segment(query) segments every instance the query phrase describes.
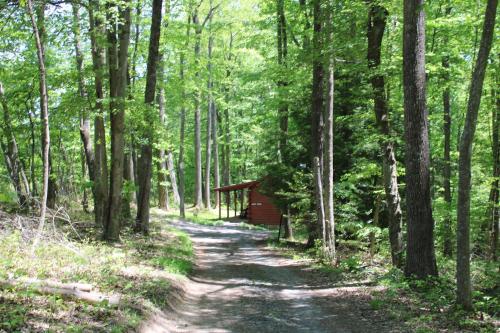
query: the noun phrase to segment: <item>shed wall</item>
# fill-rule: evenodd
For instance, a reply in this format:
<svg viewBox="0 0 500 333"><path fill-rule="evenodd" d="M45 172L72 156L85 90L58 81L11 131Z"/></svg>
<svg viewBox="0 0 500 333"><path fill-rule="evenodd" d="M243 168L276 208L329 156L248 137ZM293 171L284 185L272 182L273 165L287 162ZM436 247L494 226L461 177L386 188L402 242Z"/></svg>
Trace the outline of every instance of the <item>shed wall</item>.
<svg viewBox="0 0 500 333"><path fill-rule="evenodd" d="M276 225L280 225L281 213L277 207L272 203L271 199L264 195L258 192L257 188L252 188L249 194L249 200L248 219L250 223L259 224Z"/></svg>

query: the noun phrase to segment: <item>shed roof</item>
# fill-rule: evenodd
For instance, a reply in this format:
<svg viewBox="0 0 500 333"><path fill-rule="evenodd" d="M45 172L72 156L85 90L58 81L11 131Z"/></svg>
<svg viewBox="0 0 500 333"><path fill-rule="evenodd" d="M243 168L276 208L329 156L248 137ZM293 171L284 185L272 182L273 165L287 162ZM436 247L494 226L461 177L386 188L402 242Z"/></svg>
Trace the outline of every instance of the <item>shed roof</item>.
<svg viewBox="0 0 500 333"><path fill-rule="evenodd" d="M214 191L226 192L244 189L253 187L259 184L261 182L259 181L249 181L251 182L246 182L238 184L231 185L217 188L214 189Z"/></svg>

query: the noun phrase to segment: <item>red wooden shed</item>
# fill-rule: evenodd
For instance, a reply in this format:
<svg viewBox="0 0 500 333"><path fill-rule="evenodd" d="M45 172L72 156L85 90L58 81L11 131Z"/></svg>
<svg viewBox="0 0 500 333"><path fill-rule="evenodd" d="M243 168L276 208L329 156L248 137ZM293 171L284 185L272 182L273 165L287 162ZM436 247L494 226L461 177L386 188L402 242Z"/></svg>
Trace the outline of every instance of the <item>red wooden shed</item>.
<svg viewBox="0 0 500 333"><path fill-rule="evenodd" d="M231 192L234 193L233 198L234 212L237 216L238 207L240 211L238 216L248 219L249 223L256 224L279 225L282 217L281 211L272 201L269 197L259 192L260 181L253 181L217 188L214 189L219 197L219 202L222 202L221 197L221 193L225 193L225 196L227 208L227 216L229 219L229 215L231 203ZM222 218L221 205L219 205L219 218Z"/></svg>

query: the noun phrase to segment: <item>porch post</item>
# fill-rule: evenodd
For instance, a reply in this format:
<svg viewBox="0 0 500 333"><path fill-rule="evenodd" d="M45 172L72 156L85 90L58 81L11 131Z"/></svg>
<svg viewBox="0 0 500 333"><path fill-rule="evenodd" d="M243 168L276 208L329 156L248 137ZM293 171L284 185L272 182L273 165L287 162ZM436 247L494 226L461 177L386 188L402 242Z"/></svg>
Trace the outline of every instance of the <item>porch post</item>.
<svg viewBox="0 0 500 333"><path fill-rule="evenodd" d="M236 189L234 192L234 214L236 218L237 214L237 206L238 202L237 195L238 191Z"/></svg>
<svg viewBox="0 0 500 333"><path fill-rule="evenodd" d="M221 191L217 191L219 205L218 209L219 207L219 221L221 218Z"/></svg>
<svg viewBox="0 0 500 333"><path fill-rule="evenodd" d="M226 196L227 212L227 218L229 218L230 202L230 191L228 191L226 192Z"/></svg>

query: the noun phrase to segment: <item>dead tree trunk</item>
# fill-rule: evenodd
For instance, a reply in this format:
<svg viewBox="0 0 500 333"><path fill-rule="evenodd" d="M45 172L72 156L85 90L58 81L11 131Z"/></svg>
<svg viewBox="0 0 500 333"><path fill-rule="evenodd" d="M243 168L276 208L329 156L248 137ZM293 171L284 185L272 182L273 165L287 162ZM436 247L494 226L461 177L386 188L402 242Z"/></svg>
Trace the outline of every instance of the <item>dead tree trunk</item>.
<svg viewBox="0 0 500 333"><path fill-rule="evenodd" d="M382 74L373 74L371 77L371 83L373 92L374 108L377 124L383 137L381 144L383 160L382 170L388 211L389 223L389 236L391 248L391 255L393 266L401 268L402 266L403 243L402 238L402 213L400 203L401 199L399 194L397 176L397 165L394 146L394 143L391 137L391 131L389 121L389 110L387 97L385 91L385 79ZM388 13L385 8L375 4L371 1L369 7L369 13L367 37L368 37L368 52L367 57L369 69L376 73L380 73L381 53L382 41L387 19Z"/></svg>
<svg viewBox="0 0 500 333"><path fill-rule="evenodd" d="M407 211L407 259L404 273L408 276L414 275L418 278L438 275L434 247L434 224L432 213L430 187L430 164L428 132L428 111L426 105L425 50L425 27L424 0L404 0L403 71L405 122L406 157Z"/></svg>
<svg viewBox="0 0 500 333"><path fill-rule="evenodd" d="M458 169L459 173L458 188L457 213L457 303L467 310L472 310L472 291L470 275L470 204L471 170L472 145L475 133L479 108L481 100L483 84L489 55L492 45L498 0L488 0L486 9L484 22L479 51L472 76L469 94L466 117L463 131L461 136L459 150L459 164Z"/></svg>

